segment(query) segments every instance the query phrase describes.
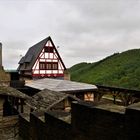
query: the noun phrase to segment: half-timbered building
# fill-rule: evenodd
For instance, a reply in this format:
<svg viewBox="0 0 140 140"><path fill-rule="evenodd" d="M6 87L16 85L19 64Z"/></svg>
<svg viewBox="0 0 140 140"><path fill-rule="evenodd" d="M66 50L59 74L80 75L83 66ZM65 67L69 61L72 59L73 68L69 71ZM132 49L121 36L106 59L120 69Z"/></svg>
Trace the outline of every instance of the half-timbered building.
<svg viewBox="0 0 140 140"><path fill-rule="evenodd" d="M57 50L57 49L54 44L50 36L31 47L29 49L25 55L24 58L23 56L19 62L19 65L18 70L21 76L29 77L34 79L35 78L42 78L46 77L63 78L64 76L64 72L66 69L66 68Z"/></svg>

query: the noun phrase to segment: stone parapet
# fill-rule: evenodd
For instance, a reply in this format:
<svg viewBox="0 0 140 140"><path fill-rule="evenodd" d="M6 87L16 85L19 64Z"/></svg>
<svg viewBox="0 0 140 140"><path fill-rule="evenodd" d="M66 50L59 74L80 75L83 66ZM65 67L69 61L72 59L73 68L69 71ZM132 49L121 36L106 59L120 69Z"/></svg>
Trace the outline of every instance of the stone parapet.
<svg viewBox="0 0 140 140"><path fill-rule="evenodd" d="M69 123L58 117L52 113L50 112L46 112L44 116L44 114L42 114L44 120L40 119L43 118L35 113L31 113L30 118L30 122L25 124L24 126L24 121L20 120L21 121L19 126L20 130L21 137L24 137L24 134L25 134L27 138L25 139L32 139L36 140L40 139L49 140L60 140L64 139L71 140L121 140L136 140L140 139L140 131L139 127L140 123L140 103L135 104L126 108L121 106L113 105L114 106L108 105L97 105L95 106L83 103L74 102L72 105L71 118L71 122ZM27 133L22 133L23 129L28 131ZM29 129L22 128L25 127Z"/></svg>

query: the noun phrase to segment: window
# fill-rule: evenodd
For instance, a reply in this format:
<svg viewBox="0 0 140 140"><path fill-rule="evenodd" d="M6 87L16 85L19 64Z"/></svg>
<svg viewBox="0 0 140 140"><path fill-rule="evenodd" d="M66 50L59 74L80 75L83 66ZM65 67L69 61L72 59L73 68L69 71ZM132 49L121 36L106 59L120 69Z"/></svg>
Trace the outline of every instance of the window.
<svg viewBox="0 0 140 140"><path fill-rule="evenodd" d="M48 70L52 70L52 63L51 62L47 62L46 65L46 69Z"/></svg>
<svg viewBox="0 0 140 140"><path fill-rule="evenodd" d="M42 70L58 70L58 62L40 62L39 65L39 69Z"/></svg>
<svg viewBox="0 0 140 140"><path fill-rule="evenodd" d="M44 52L49 52L49 47L45 47L44 50Z"/></svg>
<svg viewBox="0 0 140 140"><path fill-rule="evenodd" d="M54 70L58 70L58 63L56 62L54 63L52 63L52 69Z"/></svg>
<svg viewBox="0 0 140 140"><path fill-rule="evenodd" d="M39 69L41 70L45 70L46 69L45 66L45 62L40 62L39 65Z"/></svg>
<svg viewBox="0 0 140 140"><path fill-rule="evenodd" d="M45 53L46 52L53 53L53 47L50 47L48 46L44 48Z"/></svg>

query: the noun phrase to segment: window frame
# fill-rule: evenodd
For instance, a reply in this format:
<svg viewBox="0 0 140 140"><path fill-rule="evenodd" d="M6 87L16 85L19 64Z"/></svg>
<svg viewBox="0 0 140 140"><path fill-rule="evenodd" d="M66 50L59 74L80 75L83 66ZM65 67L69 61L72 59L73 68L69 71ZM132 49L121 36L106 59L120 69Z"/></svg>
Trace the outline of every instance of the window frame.
<svg viewBox="0 0 140 140"><path fill-rule="evenodd" d="M49 53L53 53L54 52L54 48L49 46L45 46L44 48L44 52Z"/></svg>
<svg viewBox="0 0 140 140"><path fill-rule="evenodd" d="M39 69L42 70L58 70L58 62L39 62Z"/></svg>
<svg viewBox="0 0 140 140"><path fill-rule="evenodd" d="M46 70L46 62L39 62L39 69L42 70ZM43 67L43 65L44 65L44 66Z"/></svg>
<svg viewBox="0 0 140 140"><path fill-rule="evenodd" d="M58 62L52 62L52 69L54 70L58 70Z"/></svg>

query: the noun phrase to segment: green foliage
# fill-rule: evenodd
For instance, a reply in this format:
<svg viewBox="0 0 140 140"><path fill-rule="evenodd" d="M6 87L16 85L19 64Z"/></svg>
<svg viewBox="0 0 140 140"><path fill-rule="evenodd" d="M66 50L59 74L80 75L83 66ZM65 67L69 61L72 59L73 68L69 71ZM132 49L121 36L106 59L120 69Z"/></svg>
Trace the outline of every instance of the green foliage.
<svg viewBox="0 0 140 140"><path fill-rule="evenodd" d="M95 63L82 63L75 65L69 69L69 71L71 75L71 79L75 81L85 82L87 83L105 85L111 86L115 86L133 89L139 89L140 91L140 49L135 49L133 50L129 50L125 52L120 53L116 53L102 60Z"/></svg>

